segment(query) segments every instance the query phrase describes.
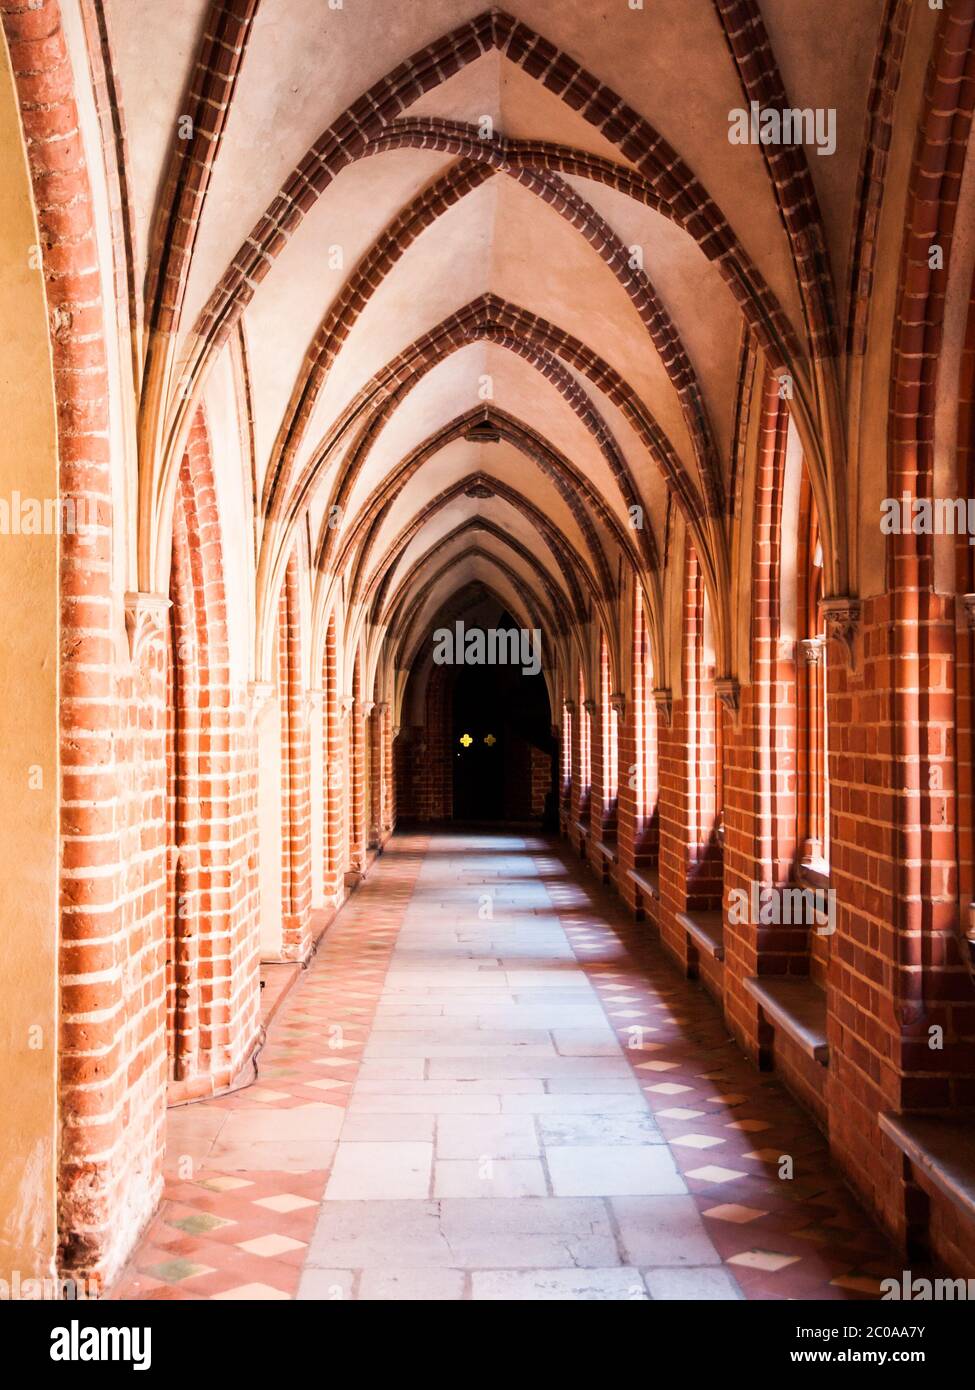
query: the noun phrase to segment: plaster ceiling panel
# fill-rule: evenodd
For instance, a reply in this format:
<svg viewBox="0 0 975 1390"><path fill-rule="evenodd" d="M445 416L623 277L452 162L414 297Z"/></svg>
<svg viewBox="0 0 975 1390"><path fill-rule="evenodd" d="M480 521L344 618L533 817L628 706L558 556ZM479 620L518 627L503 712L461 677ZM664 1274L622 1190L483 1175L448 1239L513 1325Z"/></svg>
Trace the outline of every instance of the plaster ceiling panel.
<svg viewBox="0 0 975 1390"><path fill-rule="evenodd" d="M350 498L350 511L354 514L408 454L455 417L491 403L541 435L569 459L573 467L604 495L625 520L625 509L610 469L585 426L550 382L515 355L498 347L476 344L459 350L433 368L407 397L379 434ZM547 499L552 489L537 466L519 453L522 491L538 500ZM489 465L495 451L505 446L491 446L482 452ZM489 383L493 394L489 403L480 393L484 383ZM424 477L432 476L426 463L420 473Z"/></svg>
<svg viewBox="0 0 975 1390"><path fill-rule="evenodd" d="M428 554L434 554L435 565L443 562L440 552L447 537L475 517L484 517L529 550L554 577L558 572L553 556L547 546L540 542L537 531L515 506L497 497L486 503L473 501L462 496L450 502L429 517L417 534L403 550L395 564L394 583L400 583L407 573ZM395 525L384 525L382 534L369 557L368 568L371 575L385 572L388 564L388 544L403 527ZM489 532L477 532L477 539L482 542Z"/></svg>
<svg viewBox="0 0 975 1390"><path fill-rule="evenodd" d="M487 292L491 278L491 245L494 227L496 180L491 180L461 200L428 227L407 250L371 298L342 347L312 417L302 457L306 457L328 427L365 383L401 351L471 300Z"/></svg>
<svg viewBox="0 0 975 1390"><path fill-rule="evenodd" d="M488 359L489 373L495 383L497 404L545 438L567 459L573 471L596 492L621 525L626 525L628 520L626 501L606 458L583 423L549 382L533 371L526 375L520 359L492 344ZM609 425L605 397L584 378L570 368L569 373L580 389L588 394L596 410ZM605 545L610 541L609 529L592 507L589 514ZM542 480L536 464L530 464L537 478Z"/></svg>
<svg viewBox="0 0 975 1390"><path fill-rule="evenodd" d="M836 152L820 155L814 147L806 153L821 210L838 292L845 293L858 173L866 127L868 94L885 0L833 0L827 5L796 5L793 0L763 0L761 11L791 107L835 110Z"/></svg>
<svg viewBox="0 0 975 1390"><path fill-rule="evenodd" d="M473 474L481 473L517 491L536 507L580 550L584 544L582 534L568 505L552 481L545 479L536 465L504 441L495 445L476 445L463 440L455 440L424 464L399 493L391 510L390 525L392 535L422 510L429 500Z"/></svg>
<svg viewBox="0 0 975 1390"><path fill-rule="evenodd" d="M430 588L403 609L411 615L404 648L418 663L432 662L434 629L462 619L468 627L496 627L503 613L509 614L516 624L530 629L539 621L544 635L551 606L545 598L539 599L515 569L513 580L505 566L494 563L493 558L476 553L459 558L456 570L449 575L439 577Z"/></svg>
<svg viewBox="0 0 975 1390"><path fill-rule="evenodd" d="M692 463L693 455L677 396L645 328L619 281L577 230L535 196L509 179L501 187L499 198L499 229L493 256L492 287L497 294L576 336L626 379L657 420L686 464Z"/></svg>
<svg viewBox="0 0 975 1390"><path fill-rule="evenodd" d="M673 222L614 190L583 179L569 179L573 187L595 207L628 247L642 247L645 271L659 299L675 325L695 373L707 407L723 468L727 470L734 420L739 348L743 319L736 299L713 263L708 261L697 247Z"/></svg>
<svg viewBox="0 0 975 1390"><path fill-rule="evenodd" d="M448 356L431 369L405 397L396 412L387 420L377 436L350 498L350 510L354 511L369 497L376 486L398 468L407 456L452 419L482 404L478 395L478 384L484 377L486 354L482 344L473 343Z"/></svg>
<svg viewBox="0 0 975 1390"><path fill-rule="evenodd" d="M403 119L420 119L439 118L480 127L483 117L489 117L495 134L502 133L501 85L502 81L502 60L497 51L490 51L461 69L438 86L423 94L404 111Z"/></svg>
<svg viewBox="0 0 975 1390"><path fill-rule="evenodd" d="M519 356L493 343L487 354L487 374L494 391L494 403L518 421L541 435L569 460L576 470L589 480L606 499L612 502L617 489L608 463L587 427L566 401L559 390L538 371ZM598 389L587 379L563 363L581 388L597 404Z"/></svg>
<svg viewBox="0 0 975 1390"><path fill-rule="evenodd" d="M304 357L331 305L352 278L361 259L416 193L436 178L452 159L431 152L403 150L364 160L343 171L312 210L279 255L269 275L261 283L245 314L250 350L258 455L265 462L273 445Z"/></svg>
<svg viewBox="0 0 975 1390"><path fill-rule="evenodd" d="M438 551L448 536L476 516L484 516L506 534L512 537L537 558L554 577L557 572L553 558L547 547L540 545L537 531L516 507L496 496L486 503L462 497L449 502L430 516L402 552L395 565L393 589L424 556ZM386 552L386 538L390 539L401 528L385 526L371 557L370 573L385 572L387 564L385 557L380 564L378 557ZM487 532L478 534L478 543L485 543ZM435 568L440 554L434 554Z"/></svg>
<svg viewBox="0 0 975 1390"><path fill-rule="evenodd" d="M663 534L663 521L667 502L668 488L656 459L652 456L640 437L613 402L600 392L596 392L595 397L604 420L611 430L626 462L642 503L660 542Z"/></svg>
<svg viewBox="0 0 975 1390"><path fill-rule="evenodd" d="M473 554L460 559L455 571L437 581L412 613L407 644L407 652L419 656L425 644L430 642L434 626L439 626L441 618L448 616L459 598L476 586L486 591L485 598L475 603L474 612L466 619L468 623L496 623L502 612L506 611L520 623L531 626L531 614L539 610L532 590L531 607L525 604L526 588L519 582L517 586L506 573L488 558Z"/></svg>
<svg viewBox="0 0 975 1390"><path fill-rule="evenodd" d="M107 23L114 69L124 108L127 149L126 171L135 227L137 254L137 281L144 279L151 221L161 190L167 166L210 0L126 0L106 0Z"/></svg>
<svg viewBox="0 0 975 1390"><path fill-rule="evenodd" d="M564 4L514 3L509 8L611 88L668 141L719 206L761 271L780 295L792 274L788 248L759 147L732 147L728 140L729 112L744 103L738 76L713 5L691 0L646 0L642 10L632 10L621 0L597 15L591 4L584 1ZM508 95L518 81L513 76L503 90L504 118L510 134L529 134L516 117L517 107L508 115ZM533 80L521 73L523 83Z"/></svg>
<svg viewBox="0 0 975 1390"><path fill-rule="evenodd" d="M209 291L296 166L321 135L357 98L412 54L485 8L471 0L425 0L422 5L407 5L398 0L348 0L341 9L332 9L325 0L261 0L238 81L220 154L215 166L195 252L196 272ZM170 6L147 0L147 4L168 13Z"/></svg>

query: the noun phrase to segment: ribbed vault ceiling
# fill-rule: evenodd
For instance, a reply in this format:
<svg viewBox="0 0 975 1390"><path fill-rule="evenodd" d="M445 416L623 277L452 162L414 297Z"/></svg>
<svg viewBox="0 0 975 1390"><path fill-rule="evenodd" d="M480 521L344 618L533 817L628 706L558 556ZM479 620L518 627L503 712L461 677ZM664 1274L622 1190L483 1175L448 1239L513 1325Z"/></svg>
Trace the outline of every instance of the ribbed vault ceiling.
<svg viewBox="0 0 975 1390"><path fill-rule="evenodd" d="M643 11L581 0L513 5L510 17L461 0L349 0L338 10L319 0L168 0L111 0L108 9L126 118L135 248L145 280L145 343L162 385L158 420L142 437L159 473L230 334L246 342L259 505L259 582L272 593L296 529L308 519L320 582L397 630L400 655L456 592L481 584L514 612L535 615L559 631L612 596L621 555L650 577L665 556L674 508L712 537L728 509L739 363L746 330L799 378L829 337L833 292L844 283L867 86L882 0L836 0L828 6L761 0L761 29L734 43L737 10L723 0L648 0ZM747 104L741 66L756 63L796 106L836 107L838 147L828 159L809 152L801 179L770 166L761 147L728 144L728 111ZM207 144L172 138L188 109L215 135ZM820 248L821 285L802 284L810 244ZM800 232L785 212L793 201L810 213ZM492 426L498 443L467 437L475 424Z"/></svg>

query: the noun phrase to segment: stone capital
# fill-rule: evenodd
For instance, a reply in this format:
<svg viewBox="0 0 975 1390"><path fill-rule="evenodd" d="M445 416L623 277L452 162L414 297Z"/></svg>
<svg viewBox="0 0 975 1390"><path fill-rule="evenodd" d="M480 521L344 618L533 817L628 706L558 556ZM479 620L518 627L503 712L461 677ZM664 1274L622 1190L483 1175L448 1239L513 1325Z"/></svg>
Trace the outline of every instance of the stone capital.
<svg viewBox="0 0 975 1390"><path fill-rule="evenodd" d="M124 599L125 624L128 640L130 661L138 665L154 646L160 646L165 642L168 612L172 601L165 595L142 592L126 592Z"/></svg>
<svg viewBox="0 0 975 1390"><path fill-rule="evenodd" d="M325 698L325 691L320 688L305 689L303 700L303 711L306 724L310 723L312 716L323 709Z"/></svg>
<svg viewBox="0 0 975 1390"><path fill-rule="evenodd" d="M672 692L670 688L655 688L652 693L656 707L658 719L667 727L671 727L673 710Z"/></svg>
<svg viewBox="0 0 975 1390"><path fill-rule="evenodd" d="M800 640L797 644L798 653L805 665L809 667L817 667L822 664L825 642L821 637Z"/></svg>
<svg viewBox="0 0 975 1390"><path fill-rule="evenodd" d="M727 711L736 718L740 709L740 686L738 680L733 676L717 677L714 681L714 688L716 697Z"/></svg>
<svg viewBox="0 0 975 1390"><path fill-rule="evenodd" d="M851 670L856 670L855 640L860 625L861 607L859 599L847 596L833 596L820 601L820 611L825 621L827 637L839 642L845 650Z"/></svg>
<svg viewBox="0 0 975 1390"><path fill-rule="evenodd" d="M263 711L277 693L273 682L253 681L247 684L247 704L249 721L252 727L256 725Z"/></svg>

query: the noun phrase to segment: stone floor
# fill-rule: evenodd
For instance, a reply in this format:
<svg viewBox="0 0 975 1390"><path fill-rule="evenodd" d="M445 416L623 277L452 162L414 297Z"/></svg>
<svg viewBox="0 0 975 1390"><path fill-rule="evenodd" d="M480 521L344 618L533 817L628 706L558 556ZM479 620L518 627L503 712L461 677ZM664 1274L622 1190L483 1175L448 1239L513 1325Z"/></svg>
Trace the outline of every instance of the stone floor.
<svg viewBox="0 0 975 1390"><path fill-rule="evenodd" d="M326 935L316 958L285 998L271 1024L257 1083L235 1095L170 1111L165 1202L111 1296L159 1299L780 1299L877 1297L879 1279L901 1264L843 1186L817 1129L774 1079L757 1073L732 1044L716 1009L612 899L546 839L487 833L396 837ZM783 1155L792 1159L792 1179L780 1178Z"/></svg>

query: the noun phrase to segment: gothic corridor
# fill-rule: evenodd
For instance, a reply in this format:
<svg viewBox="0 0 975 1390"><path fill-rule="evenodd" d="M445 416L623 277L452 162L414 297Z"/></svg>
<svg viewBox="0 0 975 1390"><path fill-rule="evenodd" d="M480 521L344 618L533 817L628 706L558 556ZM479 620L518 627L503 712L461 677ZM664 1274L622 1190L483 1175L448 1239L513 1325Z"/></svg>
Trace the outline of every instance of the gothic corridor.
<svg viewBox="0 0 975 1390"><path fill-rule="evenodd" d="M504 10L467 0L0 0L0 854L4 868L0 1090L0 1301L86 1302L92 1319L194 1317L183 1302L315 1301L608 1301L734 1305L818 1303L880 1318L887 1302L975 1299L975 165L975 0L515 0Z"/></svg>

